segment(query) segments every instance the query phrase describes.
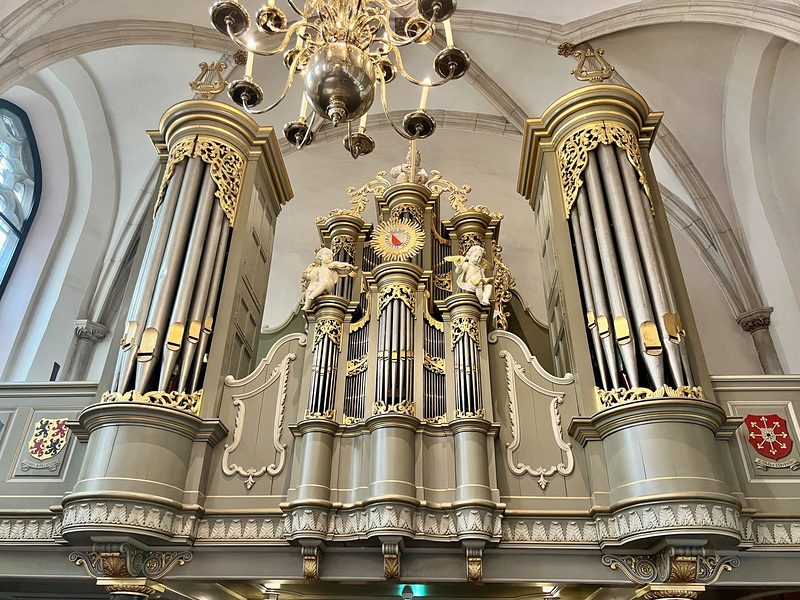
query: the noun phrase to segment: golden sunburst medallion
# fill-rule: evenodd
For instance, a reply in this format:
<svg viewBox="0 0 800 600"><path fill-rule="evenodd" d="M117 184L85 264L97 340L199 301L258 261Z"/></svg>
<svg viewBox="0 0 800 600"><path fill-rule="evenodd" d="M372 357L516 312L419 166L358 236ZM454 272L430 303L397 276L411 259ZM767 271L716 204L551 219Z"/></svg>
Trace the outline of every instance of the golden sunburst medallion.
<svg viewBox="0 0 800 600"><path fill-rule="evenodd" d="M417 255L424 246L425 234L420 225L408 219L394 217L385 221L376 227L374 231L372 244L377 254L384 260L406 260Z"/></svg>

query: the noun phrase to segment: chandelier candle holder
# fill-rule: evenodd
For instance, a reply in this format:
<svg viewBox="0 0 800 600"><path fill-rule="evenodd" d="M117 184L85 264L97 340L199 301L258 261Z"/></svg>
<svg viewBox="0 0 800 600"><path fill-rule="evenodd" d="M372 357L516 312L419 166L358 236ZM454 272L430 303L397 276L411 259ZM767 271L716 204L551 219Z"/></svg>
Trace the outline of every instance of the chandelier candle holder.
<svg viewBox="0 0 800 600"><path fill-rule="evenodd" d="M408 0L395 3L385 0L307 0L301 8L292 0L286 0L299 19L290 23L289 18L272 0L257 12L255 20L259 41L255 39L250 15L244 6L233 0L219 0L211 6L211 20L216 29L227 36L248 54L244 77L230 83L228 90L232 100L250 114L262 114L278 106L286 96L296 75L302 76L304 91L299 118L284 125L284 133L287 140L299 149L313 141L313 125L317 117L331 121L335 127L346 122L348 131L342 143L354 158L373 152L376 142L366 134L366 116L372 105L379 85L382 106L387 119L395 131L408 140L422 139L434 134L436 123L425 109L429 89L462 77L470 66L469 54L454 45L450 19L456 8L456 0ZM447 45L435 57L433 67L440 80L418 79L409 74L404 67L400 49L411 44L427 44L440 25L444 31ZM277 100L265 107L258 107L264 101L264 90L252 79L255 55L268 56L281 55L289 72L285 86ZM386 95L386 85L395 79L398 73L414 84L422 87L422 100L418 109L406 114L399 126L390 115ZM394 31L390 24L393 11L415 3L418 14L408 19L402 31Z"/></svg>

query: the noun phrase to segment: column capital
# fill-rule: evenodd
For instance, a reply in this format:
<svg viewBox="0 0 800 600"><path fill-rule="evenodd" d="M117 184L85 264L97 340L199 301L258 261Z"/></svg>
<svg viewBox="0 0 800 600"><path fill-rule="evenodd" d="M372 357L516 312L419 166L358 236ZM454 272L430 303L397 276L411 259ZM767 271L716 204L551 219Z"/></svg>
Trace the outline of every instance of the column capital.
<svg viewBox="0 0 800 600"><path fill-rule="evenodd" d="M768 329L771 322L771 314L774 310L773 307L761 307L745 312L737 317L737 324L746 332L751 333L763 329Z"/></svg>
<svg viewBox="0 0 800 600"><path fill-rule="evenodd" d="M88 340L93 343L97 343L103 340L108 333L108 328L102 324L86 319L79 319L75 321L75 333L78 338Z"/></svg>

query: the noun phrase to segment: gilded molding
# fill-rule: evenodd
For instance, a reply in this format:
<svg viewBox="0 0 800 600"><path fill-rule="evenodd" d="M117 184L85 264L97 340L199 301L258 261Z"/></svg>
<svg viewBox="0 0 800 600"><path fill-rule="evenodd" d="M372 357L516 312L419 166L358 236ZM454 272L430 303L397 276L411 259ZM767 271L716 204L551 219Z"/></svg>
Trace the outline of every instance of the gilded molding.
<svg viewBox="0 0 800 600"><path fill-rule="evenodd" d="M313 412L307 409L306 410L303 417L306 419L322 419L326 420L335 421L336 417L336 409L330 409L326 411L321 411Z"/></svg>
<svg viewBox="0 0 800 600"><path fill-rule="evenodd" d="M430 298L430 292L426 290L425 293L425 301L423 307L423 315L425 320L429 325L435 329L440 332L444 332L444 326L443 322L438 320L434 318L430 311L429 303L428 302ZM449 287L449 275L447 275L448 281L448 289ZM437 276L434 274L434 283Z"/></svg>
<svg viewBox="0 0 800 600"><path fill-rule="evenodd" d="M341 339L343 324L341 320L332 318L321 318L316 321L315 325L313 345L314 350L324 337L328 337L338 349L341 344Z"/></svg>
<svg viewBox="0 0 800 600"><path fill-rule="evenodd" d="M646 177L637 139L634 133L625 125L612 121L603 120L585 125L569 135L558 147L557 154L560 170L560 176L564 198L565 218L569 218L572 207L577 199L579 189L584 184L581 176L588 163L588 153L596 148L601 143L605 145L614 144L626 151L627 156L639 175L639 180L652 204L652 195Z"/></svg>
<svg viewBox="0 0 800 600"><path fill-rule="evenodd" d="M411 311L414 318L416 318L416 307L417 303L416 290L410 285L402 283L392 283L381 287L379 294L379 312L382 313L385 308L393 299L397 299L403 302Z"/></svg>
<svg viewBox="0 0 800 600"><path fill-rule="evenodd" d="M509 417L511 428L512 442L507 444L507 464L510 471L514 474L519 476L527 474L538 478L537 483L545 491L549 478L558 473L565 477L569 476L573 472L574 466L574 458L570 442L566 441L563 436L562 421L558 406L563 403L564 392L557 392L540 387L526 376L524 370L513 358L510 352L503 350L499 355L506 360L506 371L509 408ZM521 441L519 415L515 376L519 378L527 387L534 391L550 398L550 413L552 430L555 442L561 451L562 455L566 455L566 463L562 462L548 467L541 465L535 468L515 460L513 454L519 448Z"/></svg>
<svg viewBox="0 0 800 600"><path fill-rule="evenodd" d="M353 333L357 331L363 327L369 322L371 314L371 299L372 295L369 290L366 290L365 297L366 301L362 317L356 322L350 323L349 328L349 332ZM363 284L363 278L362 281Z"/></svg>
<svg viewBox="0 0 800 600"><path fill-rule="evenodd" d="M686 386L681 386L675 389L665 384L655 390L651 390L647 388L630 388L632 389L619 388L611 390L602 390L597 387L595 388L597 401L602 407L606 408L624 403L649 399L668 398L684 398L701 400L705 399L702 388L698 386L694 387Z"/></svg>
<svg viewBox="0 0 800 600"><path fill-rule="evenodd" d="M373 405L373 414L377 415L393 413L413 416L415 411L415 406L413 401L408 400L404 400L395 404L389 404L379 401L375 401Z"/></svg>
<svg viewBox="0 0 800 600"><path fill-rule="evenodd" d="M205 135L198 135L185 138L175 143L171 149L154 211L154 217L161 204L166 186L174 171L174 165L188 157L197 158L210 165L210 174L217 187L215 194L232 227L234 223L240 195L242 182L246 161L243 153L231 145Z"/></svg>
<svg viewBox="0 0 800 600"><path fill-rule="evenodd" d="M187 394L178 392L151 391L143 394L135 390L123 393L107 391L103 394L101 399L101 403L115 402L133 402L167 407L182 410L195 415L199 414L203 396L203 390L199 390L191 394Z"/></svg>
<svg viewBox="0 0 800 600"><path fill-rule="evenodd" d="M251 467L243 468L235 463L229 464L229 457L239 446L245 421L245 413L246 409L243 397L234 397L233 404L237 410L233 434L233 441L225 446L222 458L222 470L225 475L232 476L237 474L245 478L245 486L248 490L252 488L256 479L262 476L266 473L273 478L281 474L285 466L287 445L283 443L281 439L284 425L290 363L296 359L296 354L289 352L272 372L266 382L248 394L249 398L267 391L276 381L280 381L275 413L273 435L273 446L278 455L278 462L258 467Z"/></svg>
<svg viewBox="0 0 800 600"><path fill-rule="evenodd" d="M512 291L516 286L516 282L508 267L503 261L501 255L503 248L493 238L492 245L493 262L495 266L493 279L495 299L494 301L493 322L495 329L504 330L508 330L508 318L511 314L505 311L506 306L512 299Z"/></svg>
<svg viewBox="0 0 800 600"><path fill-rule="evenodd" d="M478 347L480 347L480 339L479 324L477 319L473 317L455 317L451 322L451 348L454 348L460 339L466 334L473 340Z"/></svg>

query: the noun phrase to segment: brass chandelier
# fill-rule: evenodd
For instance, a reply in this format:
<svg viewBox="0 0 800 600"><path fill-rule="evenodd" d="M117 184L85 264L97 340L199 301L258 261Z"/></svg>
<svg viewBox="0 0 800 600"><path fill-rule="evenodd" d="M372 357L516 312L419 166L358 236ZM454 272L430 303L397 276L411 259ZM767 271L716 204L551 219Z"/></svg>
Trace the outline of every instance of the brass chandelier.
<svg viewBox="0 0 800 600"><path fill-rule="evenodd" d="M250 114L260 114L275 108L286 96L296 75L304 79L304 92L299 118L284 125L284 135L298 149L314 141L313 123L316 117L330 120L334 126L347 122L344 145L354 158L371 152L375 146L374 140L366 134L366 116L373 102L379 84L383 110L390 124L400 135L409 140L423 139L432 135L437 124L425 109L428 90L464 76L471 63L468 54L454 45L449 20L456 8L456 0L407 0L394 3L387 0L306 0L301 8L294 0L286 0L299 19L290 23L286 14L271 0L256 13L255 22L261 42L254 41L249 12L235 0L219 0L210 7L213 26L248 53L244 78L230 83L228 91L232 100ZM434 59L434 69L441 80L433 81L414 78L404 68L399 48L413 44L428 43L440 24L444 30L447 44ZM269 106L259 107L264 98L263 88L252 79L254 55L271 56L280 54L289 73L280 97ZM399 127L391 117L386 98L386 86L399 74L423 89L419 108L407 114ZM408 19L400 31L394 30L389 23L393 11L416 3L417 14ZM355 131L351 124L361 119ZM306 117L310 105L311 115Z"/></svg>

